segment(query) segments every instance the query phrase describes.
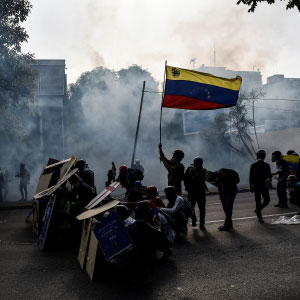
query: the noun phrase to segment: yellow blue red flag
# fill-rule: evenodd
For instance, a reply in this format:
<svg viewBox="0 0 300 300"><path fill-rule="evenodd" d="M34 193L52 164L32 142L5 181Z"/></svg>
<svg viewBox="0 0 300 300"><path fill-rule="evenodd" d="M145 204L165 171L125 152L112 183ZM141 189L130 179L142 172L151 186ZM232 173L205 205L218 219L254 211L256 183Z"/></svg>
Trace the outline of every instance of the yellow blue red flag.
<svg viewBox="0 0 300 300"><path fill-rule="evenodd" d="M242 80L240 76L231 79L219 77L209 74L170 66L166 66L166 79L164 96L162 106L164 107L181 109L198 110L209 110L235 106L237 102Z"/></svg>

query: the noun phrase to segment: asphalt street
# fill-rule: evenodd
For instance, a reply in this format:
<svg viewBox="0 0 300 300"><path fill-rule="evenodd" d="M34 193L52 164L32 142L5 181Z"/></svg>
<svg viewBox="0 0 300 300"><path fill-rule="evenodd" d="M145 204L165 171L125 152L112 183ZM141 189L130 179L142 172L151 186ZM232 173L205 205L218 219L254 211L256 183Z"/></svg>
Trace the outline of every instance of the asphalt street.
<svg viewBox="0 0 300 300"><path fill-rule="evenodd" d="M218 196L207 196L207 231L203 232L189 225L188 232L174 247L174 253L170 260L164 263L158 262L154 265L149 281L142 287L134 289L128 287L126 279L115 274L106 274L98 270L101 275L92 282L85 271L81 270L76 258L78 249L41 252L37 245L37 239L33 234L30 224L24 222L29 209L9 210L0 210L0 299L185 299L300 299L300 225L272 225L272 221L282 214L294 215L298 211L297 207L291 206L287 209L272 207L277 202L275 192L271 191L272 199L270 205L264 210L265 224L259 224L254 213L255 204L252 193L238 193L234 206L234 230L230 232L219 232L217 228L222 224L224 216Z"/></svg>

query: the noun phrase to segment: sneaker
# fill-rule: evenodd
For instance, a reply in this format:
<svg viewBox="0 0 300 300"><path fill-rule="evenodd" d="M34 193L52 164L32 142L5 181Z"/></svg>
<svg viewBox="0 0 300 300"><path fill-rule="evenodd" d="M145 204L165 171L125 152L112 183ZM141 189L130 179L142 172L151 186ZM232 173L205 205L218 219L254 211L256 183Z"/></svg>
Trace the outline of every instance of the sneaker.
<svg viewBox="0 0 300 300"><path fill-rule="evenodd" d="M229 231L230 228L228 226L224 225L221 226L217 228L219 229L217 230L222 231Z"/></svg>
<svg viewBox="0 0 300 300"><path fill-rule="evenodd" d="M262 217L258 219L259 223L264 224L264 221Z"/></svg>
<svg viewBox="0 0 300 300"><path fill-rule="evenodd" d="M281 205L278 203L273 206L275 207L279 207Z"/></svg>
<svg viewBox="0 0 300 300"><path fill-rule="evenodd" d="M200 225L199 227L201 231L205 231L206 229L204 225Z"/></svg>

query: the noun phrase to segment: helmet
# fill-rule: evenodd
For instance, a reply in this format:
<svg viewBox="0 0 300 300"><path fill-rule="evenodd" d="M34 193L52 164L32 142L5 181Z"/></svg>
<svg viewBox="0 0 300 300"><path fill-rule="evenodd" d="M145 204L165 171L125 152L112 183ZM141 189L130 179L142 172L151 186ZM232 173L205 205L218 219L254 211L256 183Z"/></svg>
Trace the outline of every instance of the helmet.
<svg viewBox="0 0 300 300"><path fill-rule="evenodd" d="M149 195L152 196L157 196L158 194L157 188L153 185L149 186L147 186L147 190Z"/></svg>
<svg viewBox="0 0 300 300"><path fill-rule="evenodd" d="M77 168L81 169L85 167L86 163L87 162L83 159L79 159L79 161L78 159L75 165L75 168Z"/></svg>
<svg viewBox="0 0 300 300"><path fill-rule="evenodd" d="M123 173L127 172L128 169L126 165L121 165L119 168L119 173Z"/></svg>
<svg viewBox="0 0 300 300"><path fill-rule="evenodd" d="M259 149L256 154L258 159L264 159L266 157L266 153L263 149Z"/></svg>
<svg viewBox="0 0 300 300"><path fill-rule="evenodd" d="M173 152L173 156L178 157L176 158L183 159L184 157L184 152L181 150L178 149Z"/></svg>
<svg viewBox="0 0 300 300"><path fill-rule="evenodd" d="M122 220L124 220L129 217L129 215L128 208L124 205L116 205L114 209L118 215L119 215Z"/></svg>
<svg viewBox="0 0 300 300"><path fill-rule="evenodd" d="M195 157L193 161L194 165L197 166L202 166L203 164L203 159L199 157Z"/></svg>
<svg viewBox="0 0 300 300"><path fill-rule="evenodd" d="M294 150L288 150L287 153L287 155L292 155L296 153Z"/></svg>
<svg viewBox="0 0 300 300"><path fill-rule="evenodd" d="M134 180L133 187L142 187L142 185L141 181L137 180L135 182Z"/></svg>

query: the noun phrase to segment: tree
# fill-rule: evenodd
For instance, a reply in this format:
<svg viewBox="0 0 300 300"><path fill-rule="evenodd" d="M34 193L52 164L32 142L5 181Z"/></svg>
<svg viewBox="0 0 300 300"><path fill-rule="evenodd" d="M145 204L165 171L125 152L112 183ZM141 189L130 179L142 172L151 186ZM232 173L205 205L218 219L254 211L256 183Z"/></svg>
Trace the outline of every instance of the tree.
<svg viewBox="0 0 300 300"><path fill-rule="evenodd" d="M27 41L28 36L24 28L19 24L26 20L32 6L28 0L0 0L0 108L1 112L10 106L16 106L21 103L25 106L28 100L33 98L33 93L36 87L37 74L30 66L33 62L33 55L29 53L25 54L21 53L21 44ZM26 96L26 101L22 103L22 101Z"/></svg>
<svg viewBox="0 0 300 300"><path fill-rule="evenodd" d="M253 145L253 141L249 133L250 126L254 126L254 121L248 118L248 106L250 99L248 93L240 93L240 95L236 106L232 107L228 115L228 120L230 124L231 131L230 133L237 141L241 143L243 147L239 150L239 154L243 156L249 160L255 160L255 150Z"/></svg>
<svg viewBox="0 0 300 300"><path fill-rule="evenodd" d="M237 2L238 6L241 2L242 3L246 5L250 6L248 12L254 12L258 4L259 3L264 2L268 2L266 3L270 4L270 5L275 3L275 0L240 0ZM286 6L286 9L291 9L296 7L300 12L300 1L298 0L288 0L288 2ZM284 0L279 0L282 1Z"/></svg>
<svg viewBox="0 0 300 300"><path fill-rule="evenodd" d="M22 148L24 148L26 143L31 143L28 140L28 133L25 129L21 120L26 115L30 114L29 103L34 99L33 94L36 88L38 74L31 67L33 60L33 55L29 53L25 54L21 53L21 44L27 41L28 36L25 30L20 24L26 20L31 8L30 2L26 0L0 0L0 112L1 116L0 137L2 142L1 149L1 153L4 157L9 151L9 149L21 147L18 143L22 143Z"/></svg>

